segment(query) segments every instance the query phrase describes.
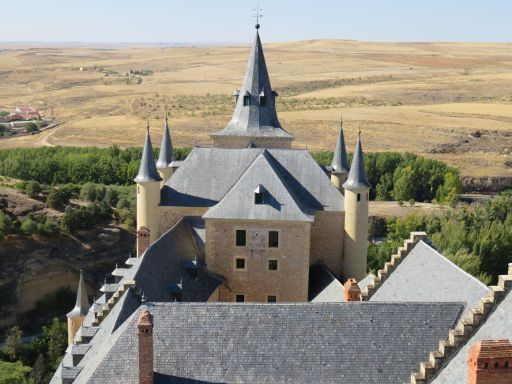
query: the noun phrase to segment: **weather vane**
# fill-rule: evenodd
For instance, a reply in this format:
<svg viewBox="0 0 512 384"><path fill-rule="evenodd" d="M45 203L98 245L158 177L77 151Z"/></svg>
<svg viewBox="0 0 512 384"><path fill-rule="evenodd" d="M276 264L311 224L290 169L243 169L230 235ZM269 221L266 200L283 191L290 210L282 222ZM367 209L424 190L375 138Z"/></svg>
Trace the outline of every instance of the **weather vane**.
<svg viewBox="0 0 512 384"><path fill-rule="evenodd" d="M255 9L252 10L256 13L252 14L254 15L252 16L256 18L256 23L255 28L258 29L260 28L259 19L263 17L262 13L263 9L261 9L259 5L259 1L257 1L257 5Z"/></svg>

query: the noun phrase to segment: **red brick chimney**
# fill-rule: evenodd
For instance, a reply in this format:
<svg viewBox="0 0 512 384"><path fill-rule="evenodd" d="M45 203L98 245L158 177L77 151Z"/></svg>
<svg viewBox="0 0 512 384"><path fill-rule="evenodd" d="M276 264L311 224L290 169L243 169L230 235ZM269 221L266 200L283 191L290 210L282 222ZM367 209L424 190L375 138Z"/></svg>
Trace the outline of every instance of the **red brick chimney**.
<svg viewBox="0 0 512 384"><path fill-rule="evenodd" d="M512 345L510 341L506 339L500 340L482 340L470 348L469 352L468 367L468 384L508 384L512 383Z"/></svg>
<svg viewBox="0 0 512 384"><path fill-rule="evenodd" d="M140 257L150 245L150 231L148 227L144 226L142 226L137 232L137 256Z"/></svg>
<svg viewBox="0 0 512 384"><path fill-rule="evenodd" d="M352 278L350 278L345 282L344 287L344 302L356 301L360 301L361 299L361 291L357 283L356 279Z"/></svg>
<svg viewBox="0 0 512 384"><path fill-rule="evenodd" d="M149 310L145 309L140 314L137 325L138 331L139 355L139 384L153 384L153 316Z"/></svg>

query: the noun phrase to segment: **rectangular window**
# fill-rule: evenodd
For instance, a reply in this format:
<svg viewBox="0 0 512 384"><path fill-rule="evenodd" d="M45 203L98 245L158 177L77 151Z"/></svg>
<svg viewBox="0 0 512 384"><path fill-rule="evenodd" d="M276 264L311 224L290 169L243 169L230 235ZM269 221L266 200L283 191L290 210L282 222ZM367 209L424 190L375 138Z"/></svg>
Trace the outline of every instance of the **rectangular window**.
<svg viewBox="0 0 512 384"><path fill-rule="evenodd" d="M271 295L267 296L267 302L270 303L276 303L277 301L277 297L274 295Z"/></svg>
<svg viewBox="0 0 512 384"><path fill-rule="evenodd" d="M359 192L357 195L357 200L358 202L361 201L361 195Z"/></svg>
<svg viewBox="0 0 512 384"><path fill-rule="evenodd" d="M235 302L245 302L245 295L243 294L236 294L235 297Z"/></svg>
<svg viewBox="0 0 512 384"><path fill-rule="evenodd" d="M243 258L236 258L236 259L235 263L236 269L243 270L246 268L246 260Z"/></svg>
<svg viewBox="0 0 512 384"><path fill-rule="evenodd" d="M246 246L246 231L244 230L236 230L236 246Z"/></svg>
<svg viewBox="0 0 512 384"><path fill-rule="evenodd" d="M246 95L243 98L243 104L244 106L248 106L250 102L250 96Z"/></svg>
<svg viewBox="0 0 512 384"><path fill-rule="evenodd" d="M266 100L265 96L260 96L260 106L265 106L266 104Z"/></svg>
<svg viewBox="0 0 512 384"><path fill-rule="evenodd" d="M255 204L264 204L264 193L262 192L258 193L255 193Z"/></svg>
<svg viewBox="0 0 512 384"><path fill-rule="evenodd" d="M278 261L276 260L268 260L268 269L271 270L277 270L278 268Z"/></svg>
<svg viewBox="0 0 512 384"><path fill-rule="evenodd" d="M273 248L277 248L279 245L279 232L277 231L269 231L269 247Z"/></svg>

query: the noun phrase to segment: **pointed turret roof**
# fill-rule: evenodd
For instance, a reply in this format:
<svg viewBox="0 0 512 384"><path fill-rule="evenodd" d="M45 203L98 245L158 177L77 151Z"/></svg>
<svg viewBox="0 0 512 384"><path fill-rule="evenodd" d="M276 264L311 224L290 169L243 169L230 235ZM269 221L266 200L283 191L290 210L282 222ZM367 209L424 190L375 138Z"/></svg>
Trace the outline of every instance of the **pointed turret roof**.
<svg viewBox="0 0 512 384"><path fill-rule="evenodd" d="M351 165L349 174L347 179L342 188L349 190L353 190L368 189L372 187L368 180L365 169L364 160L364 154L362 149L360 133L359 131L355 150Z"/></svg>
<svg viewBox="0 0 512 384"><path fill-rule="evenodd" d="M151 141L149 130L149 125L148 123L144 147L142 155L141 162L138 174L134 180L136 183L149 182L159 182L162 180L158 173L153 155L153 151Z"/></svg>
<svg viewBox="0 0 512 384"><path fill-rule="evenodd" d="M67 318L82 317L86 316L90 307L85 284L83 277L82 269L80 272L80 276L75 307L67 314Z"/></svg>
<svg viewBox="0 0 512 384"><path fill-rule="evenodd" d="M341 118L340 123L340 127L337 141L331 165L334 174L349 174L349 169L343 130L343 121Z"/></svg>
<svg viewBox="0 0 512 384"><path fill-rule="evenodd" d="M158 169L162 169L169 168L174 160L174 156L172 143L170 133L168 122L168 114L166 113L165 123L164 125L163 136L161 145L160 149L159 158L156 164Z"/></svg>
<svg viewBox="0 0 512 384"><path fill-rule="evenodd" d="M278 94L272 90L271 86L259 33L257 28L254 42L249 59L246 72L241 89L236 91L236 95L239 95L232 118L227 127L212 134L212 136L235 136L264 137L280 137L292 139L294 136L283 130L278 119L275 104L275 98ZM249 97L249 106L243 99Z"/></svg>

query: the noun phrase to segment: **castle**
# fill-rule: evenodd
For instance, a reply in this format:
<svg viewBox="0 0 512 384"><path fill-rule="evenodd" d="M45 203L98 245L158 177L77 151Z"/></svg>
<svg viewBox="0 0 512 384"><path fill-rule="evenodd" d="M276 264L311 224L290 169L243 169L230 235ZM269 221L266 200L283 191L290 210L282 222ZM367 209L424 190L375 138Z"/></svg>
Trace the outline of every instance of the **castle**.
<svg viewBox="0 0 512 384"><path fill-rule="evenodd" d="M271 87L259 34L257 29L242 87L234 93L236 106L227 128L212 134L213 147L195 147L184 161L175 161L167 117L159 157L155 163L148 127L137 182L137 257L128 257L125 267L116 267L110 281L101 286L101 296L90 305L81 273L75 308L68 315L68 350L50 383L54 384L103 383L326 383L397 384L499 384L512 382L512 286L512 264L495 286L487 287L436 251L429 243L425 233L413 233L375 276L367 273L368 194L371 187L366 176L360 135L349 168L341 124L331 167L319 167L307 151L290 147L294 137L280 126L275 107L276 93Z"/></svg>

